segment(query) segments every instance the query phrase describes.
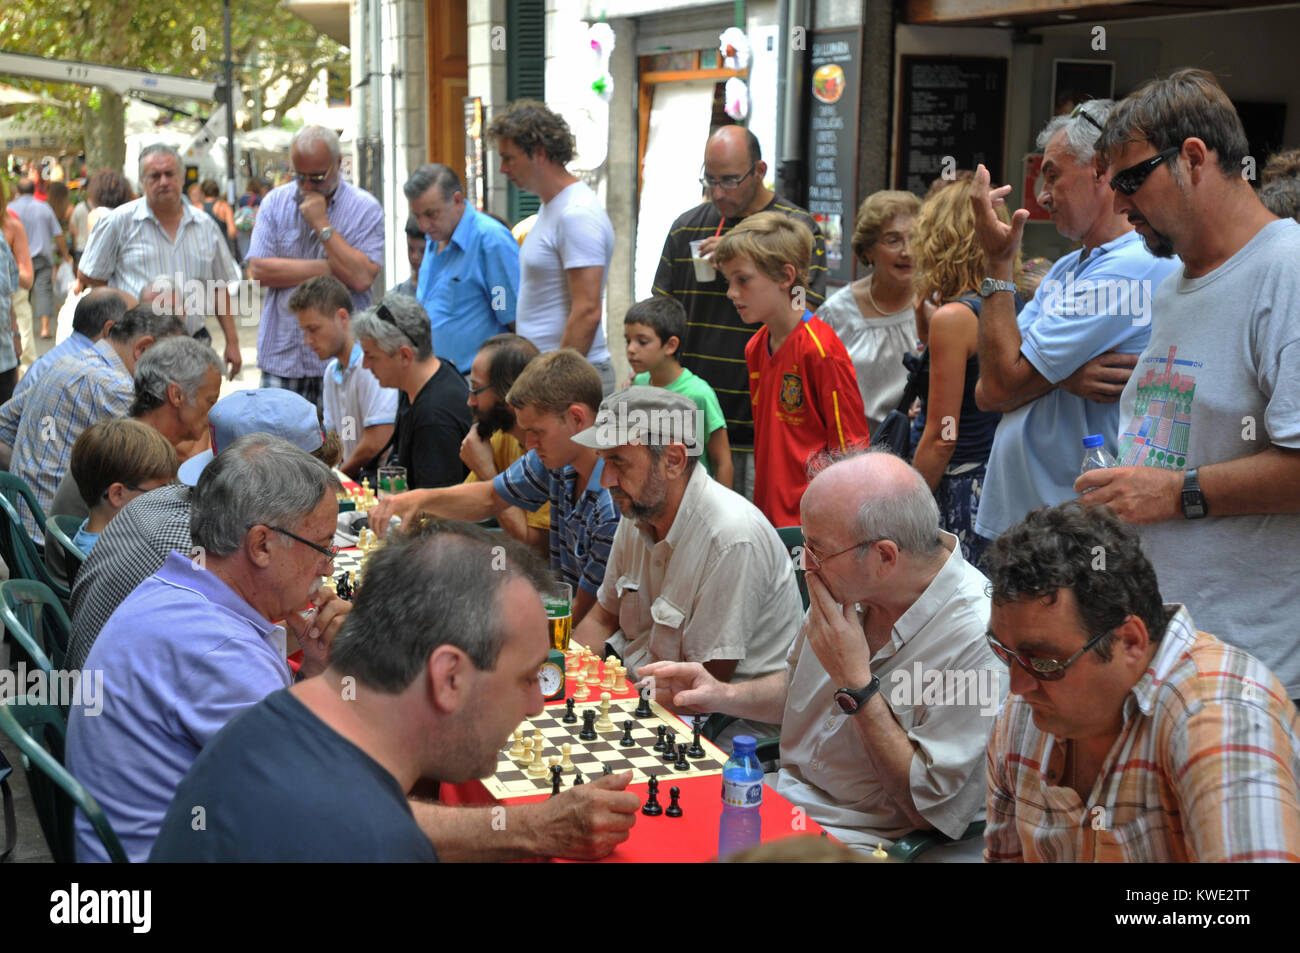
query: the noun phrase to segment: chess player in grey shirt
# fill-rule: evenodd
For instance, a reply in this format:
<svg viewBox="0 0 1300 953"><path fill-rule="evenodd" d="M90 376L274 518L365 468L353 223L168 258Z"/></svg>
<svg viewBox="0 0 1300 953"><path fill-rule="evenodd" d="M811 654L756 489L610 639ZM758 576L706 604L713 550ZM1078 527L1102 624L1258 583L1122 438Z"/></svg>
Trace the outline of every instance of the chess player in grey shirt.
<svg viewBox="0 0 1300 953"><path fill-rule="evenodd" d="M985 642L990 607L986 577L964 560L954 536L939 529L937 506L922 477L907 463L885 452L866 452L835 462L813 478L801 503L811 604L803 628L790 646L783 669L750 682L719 682L699 663L657 662L640 668L640 677L653 676L658 699L681 711L719 711L743 718L781 723L779 792L846 845L863 850L890 844L913 830L932 829L958 839L972 822L984 819L984 751L1007 686L1006 671ZM931 853L926 859L979 859L983 842L977 838Z"/></svg>

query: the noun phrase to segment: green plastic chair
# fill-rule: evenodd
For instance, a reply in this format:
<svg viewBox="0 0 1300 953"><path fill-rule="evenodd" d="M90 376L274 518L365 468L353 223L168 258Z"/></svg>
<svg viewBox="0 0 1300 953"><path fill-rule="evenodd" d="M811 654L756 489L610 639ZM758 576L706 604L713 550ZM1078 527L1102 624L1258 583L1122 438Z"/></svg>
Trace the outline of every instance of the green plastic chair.
<svg viewBox="0 0 1300 953"><path fill-rule="evenodd" d="M56 514L49 517L45 528L47 557L52 545L62 552L63 560L62 568L66 569L66 577L71 584L80 568L87 558L87 554L73 541L83 521L81 517L67 514Z"/></svg>
<svg viewBox="0 0 1300 953"><path fill-rule="evenodd" d="M806 584L805 573L802 565L801 552L804 543L801 525L777 528L778 535L795 561L795 575L804 611L808 611L810 600Z"/></svg>
<svg viewBox="0 0 1300 953"><path fill-rule="evenodd" d="M31 658L32 662L48 671L62 667L68 648L71 632L70 621L62 603L49 588L42 583L26 579L11 579L0 584L0 616L7 630Z"/></svg>
<svg viewBox="0 0 1300 953"><path fill-rule="evenodd" d="M57 706L46 704L27 704L24 696L7 702L0 702L0 730L19 747L30 791L46 841L57 863L75 863L75 811L79 808L90 822L111 860L117 863L127 863L127 856L101 807L89 793L62 765L66 728L64 716Z"/></svg>
<svg viewBox="0 0 1300 953"><path fill-rule="evenodd" d="M43 535L46 531L47 518L25 481L11 473L0 471L0 521L8 525L0 528L0 552L9 568L11 577L40 581L49 587L67 605L70 599L70 590L53 579L45 565L42 553L26 530L19 516L18 501L21 500L32 514Z"/></svg>

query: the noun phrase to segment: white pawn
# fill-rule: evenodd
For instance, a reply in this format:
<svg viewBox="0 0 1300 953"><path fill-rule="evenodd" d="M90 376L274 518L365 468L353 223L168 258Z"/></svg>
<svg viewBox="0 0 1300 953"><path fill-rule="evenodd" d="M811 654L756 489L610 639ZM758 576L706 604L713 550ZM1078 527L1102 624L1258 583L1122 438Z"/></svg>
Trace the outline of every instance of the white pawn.
<svg viewBox="0 0 1300 953"><path fill-rule="evenodd" d="M522 729L516 729L513 734L513 744L508 753L510 758L518 760L523 754L524 750L522 735Z"/></svg>
<svg viewBox="0 0 1300 953"><path fill-rule="evenodd" d="M562 745L562 761L561 766L562 770L566 772L572 770L575 766L571 758L571 750L572 746L569 742Z"/></svg>
<svg viewBox="0 0 1300 953"><path fill-rule="evenodd" d="M594 725L597 731L610 731L616 729L610 717L611 695L609 692L602 692L600 696L601 702L600 714Z"/></svg>

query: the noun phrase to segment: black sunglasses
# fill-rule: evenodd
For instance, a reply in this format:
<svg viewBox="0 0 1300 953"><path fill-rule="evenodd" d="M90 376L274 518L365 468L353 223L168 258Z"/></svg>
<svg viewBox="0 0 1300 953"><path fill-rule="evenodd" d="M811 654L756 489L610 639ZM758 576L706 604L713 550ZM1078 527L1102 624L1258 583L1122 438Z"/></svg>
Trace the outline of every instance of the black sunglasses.
<svg viewBox="0 0 1300 953"><path fill-rule="evenodd" d="M986 633L986 639L995 655L1009 667L1013 659L1027 672L1037 679L1044 681L1053 681L1062 679L1067 669L1102 639L1111 634L1111 630L1092 637L1078 652L1063 662L1055 659L1039 658L1021 653L1013 652L999 642L990 634Z"/></svg>
<svg viewBox="0 0 1300 953"><path fill-rule="evenodd" d="M410 335L400 326L391 312L384 304L380 303L376 308L376 316L381 320L391 325L406 337L414 344L414 342Z"/></svg>
<svg viewBox="0 0 1300 953"><path fill-rule="evenodd" d="M314 174L310 174L294 172L293 177L298 183L309 182L316 185L323 184L330 176L330 172Z"/></svg>
<svg viewBox="0 0 1300 953"><path fill-rule="evenodd" d="M1177 155L1181 149L1181 144L1166 149L1149 158L1124 169L1111 178L1109 183L1112 189L1128 196L1135 194L1142 186L1149 175L1162 163Z"/></svg>
<svg viewBox="0 0 1300 953"><path fill-rule="evenodd" d="M1069 118L1082 118L1089 123L1100 132L1103 130L1103 126L1093 117L1085 111L1084 104L1081 103L1070 113Z"/></svg>

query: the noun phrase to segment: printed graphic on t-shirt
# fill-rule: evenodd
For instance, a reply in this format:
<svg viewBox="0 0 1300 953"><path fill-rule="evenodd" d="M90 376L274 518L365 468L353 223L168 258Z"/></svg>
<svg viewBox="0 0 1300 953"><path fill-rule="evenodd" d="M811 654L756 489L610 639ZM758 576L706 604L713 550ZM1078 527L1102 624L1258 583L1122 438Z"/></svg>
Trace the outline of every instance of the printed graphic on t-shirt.
<svg viewBox="0 0 1300 953"><path fill-rule="evenodd" d="M1176 358L1177 346L1170 346L1167 358L1149 358L1144 363L1150 365L1138 380L1133 414L1120 435L1118 462L1120 466L1149 466L1175 470L1185 469L1191 430L1191 410L1195 395L1196 377L1190 369L1204 367L1204 362Z"/></svg>
<svg viewBox="0 0 1300 953"><path fill-rule="evenodd" d="M803 384L796 365L792 368L792 372L784 374L779 400L781 408L785 415L799 415L804 406L804 395ZM798 420L788 421L794 423L802 422L802 416L798 416Z"/></svg>

